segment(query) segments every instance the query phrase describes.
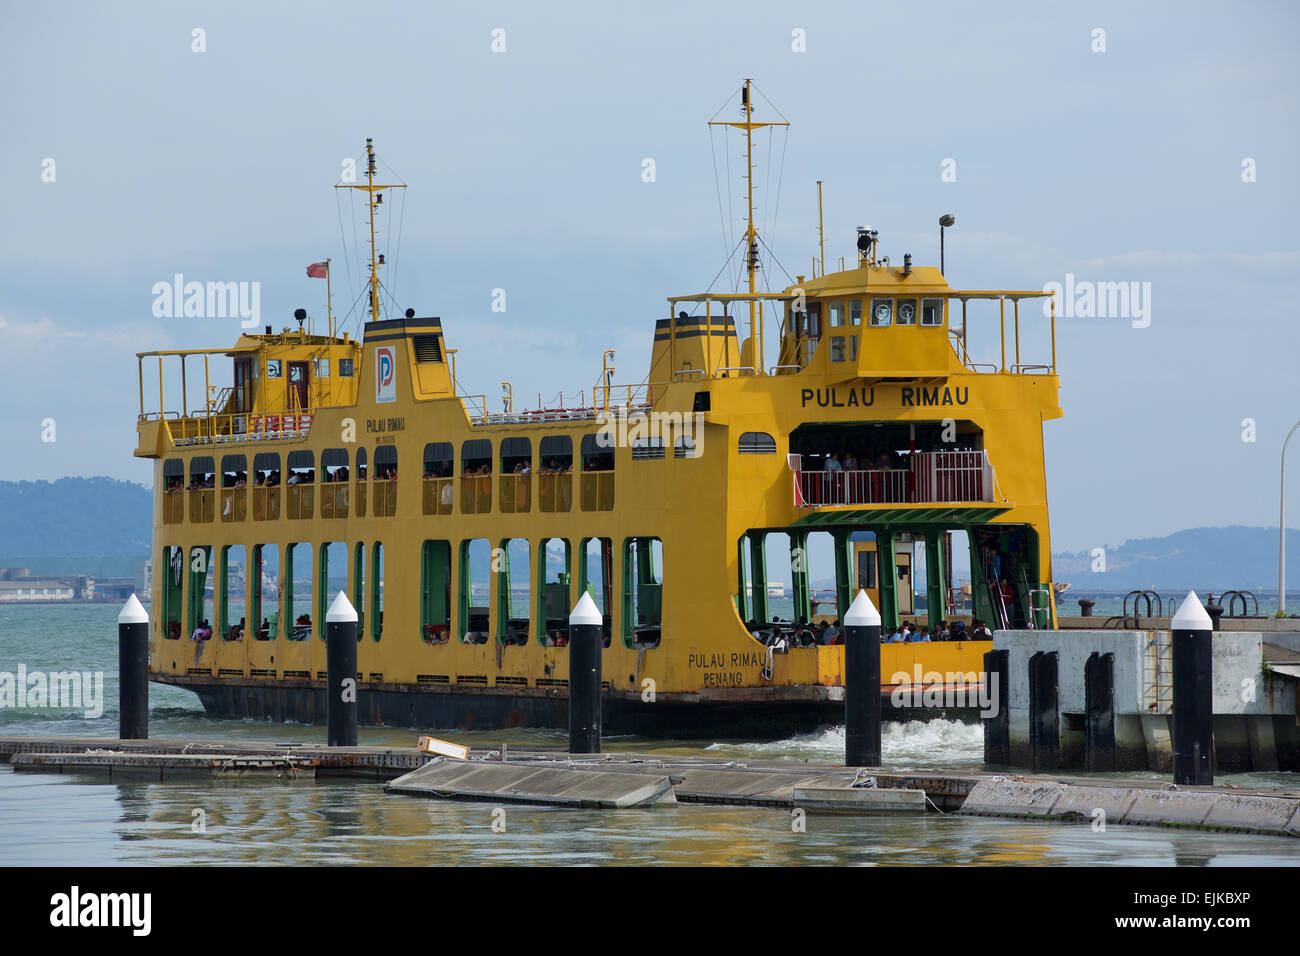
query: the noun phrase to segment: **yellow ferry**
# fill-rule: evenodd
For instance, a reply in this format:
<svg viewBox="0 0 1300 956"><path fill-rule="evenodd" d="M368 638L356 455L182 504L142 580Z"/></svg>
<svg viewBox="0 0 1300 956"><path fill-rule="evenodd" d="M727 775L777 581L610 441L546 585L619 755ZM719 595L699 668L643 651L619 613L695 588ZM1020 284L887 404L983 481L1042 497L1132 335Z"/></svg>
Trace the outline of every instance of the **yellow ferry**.
<svg viewBox="0 0 1300 956"><path fill-rule="evenodd" d="M1050 355L1021 361L1021 304L1042 291L955 291L934 266L889 263L873 229L858 229L856 262L802 276L780 291L759 291L760 245L750 187L742 253L748 289L672 296L651 330L648 373L638 385L614 384L613 352L604 352L591 400L582 407L488 412L487 396L463 394L448 333L437 316L382 316L374 218L392 184L379 184L370 140L364 182L339 186L359 191L370 212L369 317L360 336L299 328L243 334L231 348L141 353L137 456L155 460L150 679L194 691L214 714L323 721L326 617L331 577L343 580L360 617L360 719L373 724L451 728L564 727L567 719L567 615L582 590L592 593L604 620L605 732L687 737L774 737L842 719L843 640L810 625L839 618L860 587L881 609L885 632L904 620L938 630L940 621L982 619L991 627L1055 627L1041 423L1059 416L1053 308ZM883 645L884 692L904 674L981 672L988 639ZM767 539L783 535L793 583L791 620L770 613ZM169 407L162 381L175 363L183 380L204 370L203 407ZM807 553L818 539L833 552L834 590L814 603ZM1000 317L980 330L1001 360L974 362L967 308L982 301ZM756 122L749 80L744 81L739 120L719 123L745 136L747 186ZM912 561L923 542L926 616L913 613ZM953 541L963 539L970 555L970 585L953 588ZM232 379L212 383L213 359L234 369Z"/></svg>

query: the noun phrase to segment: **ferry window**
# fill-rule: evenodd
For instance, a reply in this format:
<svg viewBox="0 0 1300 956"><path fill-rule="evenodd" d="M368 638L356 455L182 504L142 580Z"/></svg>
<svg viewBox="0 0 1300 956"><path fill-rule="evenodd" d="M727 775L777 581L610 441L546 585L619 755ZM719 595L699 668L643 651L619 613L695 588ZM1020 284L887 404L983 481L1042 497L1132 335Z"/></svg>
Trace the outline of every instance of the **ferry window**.
<svg viewBox="0 0 1300 956"><path fill-rule="evenodd" d="M872 298L871 325L878 327L888 326L892 324L893 310L892 300L887 298Z"/></svg>
<svg viewBox="0 0 1300 956"><path fill-rule="evenodd" d="M864 549L856 551L857 563L857 587L865 589L875 589L877 585L877 551Z"/></svg>
<svg viewBox="0 0 1300 956"><path fill-rule="evenodd" d="M423 457L425 478L448 478L453 477L453 445L448 442L436 442L425 444Z"/></svg>
<svg viewBox="0 0 1300 956"><path fill-rule="evenodd" d="M739 437L738 450L740 454L776 454L776 441L770 434L763 432L745 432Z"/></svg>
<svg viewBox="0 0 1300 956"><path fill-rule="evenodd" d="M398 454L395 445L377 445L375 453L375 480L396 480L398 469Z"/></svg>
<svg viewBox="0 0 1300 956"><path fill-rule="evenodd" d="M527 438L514 437L503 439L500 446L502 474L527 474L531 469L531 441Z"/></svg>
<svg viewBox="0 0 1300 956"><path fill-rule="evenodd" d="M238 641L245 639L246 621L243 587L245 566L245 549L243 545L226 545L220 549L217 579L221 587L217 618L217 631L225 641Z"/></svg>
<svg viewBox="0 0 1300 956"><path fill-rule="evenodd" d="M844 325L844 303L837 301L829 303L829 326L833 328L837 328Z"/></svg>
<svg viewBox="0 0 1300 956"><path fill-rule="evenodd" d="M505 645L527 645L529 629L529 610L531 603L531 552L529 540L521 538L501 540L499 551L493 555L493 566L498 576L497 587L497 616L498 640Z"/></svg>
<svg viewBox="0 0 1300 956"><path fill-rule="evenodd" d="M314 452L307 450L289 452L287 464L290 473L286 484L291 485L313 483L315 479L315 463Z"/></svg>
<svg viewBox="0 0 1300 956"><path fill-rule="evenodd" d="M572 439L566 435L543 437L540 442L538 468L538 473L557 473L570 470L572 466L573 454Z"/></svg>
<svg viewBox="0 0 1300 956"><path fill-rule="evenodd" d="M922 300L921 325L927 327L936 327L943 325L943 300L938 298L928 298Z"/></svg>
<svg viewBox="0 0 1300 956"><path fill-rule="evenodd" d="M500 508L503 513L528 513L531 509L531 442L528 438L513 437L503 439L500 446L501 462L500 495Z"/></svg>
<svg viewBox="0 0 1300 956"><path fill-rule="evenodd" d="M897 312L897 325L915 325L917 321L916 308L916 299L904 299L899 301Z"/></svg>
<svg viewBox="0 0 1300 956"><path fill-rule="evenodd" d="M214 487L215 470L214 459L208 456L195 456L190 463L190 490L197 490Z"/></svg>
<svg viewBox="0 0 1300 956"><path fill-rule="evenodd" d="M815 339L820 337L821 329L820 316L821 304L813 302L808 304L807 315L807 336Z"/></svg>
<svg viewBox="0 0 1300 956"><path fill-rule="evenodd" d="M365 518L365 450L363 446L356 450L356 500L354 504L357 518Z"/></svg>
<svg viewBox="0 0 1300 956"><path fill-rule="evenodd" d="M372 639L377 643L381 640L383 631L384 599L384 548L381 542L376 542L371 546L370 593L369 598Z"/></svg>
<svg viewBox="0 0 1300 956"><path fill-rule="evenodd" d="M580 453L583 471L580 484L581 508L585 511L612 511L614 506L614 450L600 445L596 434L589 434L582 437Z"/></svg>
<svg viewBox="0 0 1300 956"><path fill-rule="evenodd" d="M347 518L349 513L348 462L348 453L345 448L325 449L321 455L321 476L322 484L328 486L321 489L321 516L325 518Z"/></svg>
<svg viewBox="0 0 1300 956"><path fill-rule="evenodd" d="M657 648L660 644L662 608L663 557L661 541L657 538L625 538L622 561L623 591L622 631L625 646L635 648Z"/></svg>
<svg viewBox="0 0 1300 956"><path fill-rule="evenodd" d="M261 544L254 547L253 568L248 572L252 582L249 591L249 619L256 622L261 618L257 626L257 639L265 641L276 640L278 636L280 613L274 601L270 602L270 611L263 616L264 608L262 598L264 581L271 580L274 588L279 569L279 559L278 544Z"/></svg>
<svg viewBox="0 0 1300 956"><path fill-rule="evenodd" d="M538 574L540 592L538 604L539 628L538 641L545 646L567 646L569 637L568 616L571 610L570 590L571 572L571 548L568 540L561 538L543 538L539 547Z"/></svg>
<svg viewBox="0 0 1300 956"><path fill-rule="evenodd" d="M832 336L830 339L830 360L833 362L845 362L845 338L842 336Z"/></svg>
<svg viewBox="0 0 1300 956"><path fill-rule="evenodd" d="M258 487L279 485L281 480L280 457L278 453L259 453L254 456L254 484Z"/></svg>
<svg viewBox="0 0 1300 956"><path fill-rule="evenodd" d="M849 349L848 360L852 362L856 362L858 357L858 350L859 338L856 334L848 337L848 343Z"/></svg>
<svg viewBox="0 0 1300 956"><path fill-rule="evenodd" d="M352 377L354 373L354 360L350 358L339 359L339 371L338 373L340 377Z"/></svg>
<svg viewBox="0 0 1300 956"><path fill-rule="evenodd" d="M161 586L163 633L165 639L173 640L181 638L181 612L182 586L185 562L183 549L179 546L163 547L161 562L161 574L155 576L155 580Z"/></svg>
<svg viewBox="0 0 1300 956"><path fill-rule="evenodd" d="M282 613L287 621L292 621L292 625L286 624L286 635L289 641L306 641L310 639L313 625L311 616L313 585L313 573L311 544L292 543L286 546L281 589L282 599Z"/></svg>
<svg viewBox="0 0 1300 956"><path fill-rule="evenodd" d="M211 619L213 615L212 600L207 594L212 580L211 569L212 548L208 546L194 546L189 549L188 562L189 579L188 584L188 636L193 637L196 631L200 631L205 635L202 639L210 639L212 635Z"/></svg>
<svg viewBox="0 0 1300 956"><path fill-rule="evenodd" d="M462 541L460 549L457 626L464 644L487 644L489 629L489 596L488 575L491 562L491 551L488 540L479 538Z"/></svg>
<svg viewBox="0 0 1300 956"><path fill-rule="evenodd" d="M282 378L282 360L276 359L268 359L267 364L267 378Z"/></svg>
<svg viewBox="0 0 1300 956"><path fill-rule="evenodd" d="M445 540L425 540L422 546L421 563L421 638L425 644L443 644L448 642L450 636L451 614L450 606L451 576L451 544Z"/></svg>
<svg viewBox="0 0 1300 956"><path fill-rule="evenodd" d="M373 516L395 516L398 488L398 455L395 445L378 445L375 450L374 460L375 478L373 485Z"/></svg>
<svg viewBox="0 0 1300 956"><path fill-rule="evenodd" d="M579 591L588 593L602 614L602 637L605 648L610 646L612 630L612 539L592 537L583 539L579 551Z"/></svg>
<svg viewBox="0 0 1300 956"><path fill-rule="evenodd" d="M849 301L849 321L852 326L858 326L861 324L862 310L862 300L858 299L854 299Z"/></svg>
<svg viewBox="0 0 1300 956"><path fill-rule="evenodd" d="M351 588L351 600L358 617L357 637L358 643L363 639L365 620L364 609L366 605L365 598L365 545L361 542L357 542L354 547L351 568L352 573Z"/></svg>
<svg viewBox="0 0 1300 956"><path fill-rule="evenodd" d="M462 445L461 456L463 474L490 474L492 470L492 446L490 440L483 439L465 441Z"/></svg>
<svg viewBox="0 0 1300 956"><path fill-rule="evenodd" d="M315 375L321 378L325 378L329 377L329 370L330 364L328 358L316 359L315 370Z"/></svg>
<svg viewBox="0 0 1300 956"><path fill-rule="evenodd" d="M180 490L184 484L184 464L180 458L173 458L164 460L163 467L163 484L164 490L169 492Z"/></svg>
<svg viewBox="0 0 1300 956"><path fill-rule="evenodd" d="M466 440L462 445L461 456L462 470L461 493L461 507L463 512L471 514L490 513L492 509L492 444L488 439Z"/></svg>
<svg viewBox="0 0 1300 956"><path fill-rule="evenodd" d="M287 460L288 471L286 495L286 505L287 517L292 520L309 519L314 516L315 453L306 449L288 453Z"/></svg>
<svg viewBox="0 0 1300 956"><path fill-rule="evenodd" d="M448 515L452 513L454 494L453 490L454 454L452 444L448 442L426 443L423 456L422 502L424 515Z"/></svg>
<svg viewBox="0 0 1300 956"><path fill-rule="evenodd" d="M583 466L583 471L612 471L614 467L614 448L601 445L596 434L583 435L581 443L581 454Z"/></svg>
<svg viewBox="0 0 1300 956"><path fill-rule="evenodd" d="M222 456L222 488L244 488L247 483L247 471L246 456L242 454Z"/></svg>

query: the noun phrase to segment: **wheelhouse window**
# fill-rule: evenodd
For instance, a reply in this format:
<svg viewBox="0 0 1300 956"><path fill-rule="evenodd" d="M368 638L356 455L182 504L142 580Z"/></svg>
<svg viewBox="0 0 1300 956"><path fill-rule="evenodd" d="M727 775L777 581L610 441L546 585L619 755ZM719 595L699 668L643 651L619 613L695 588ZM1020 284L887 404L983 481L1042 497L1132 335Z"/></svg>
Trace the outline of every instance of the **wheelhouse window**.
<svg viewBox="0 0 1300 956"><path fill-rule="evenodd" d="M858 299L854 299L849 301L849 323L853 326L860 326L862 317L862 300Z"/></svg>
<svg viewBox="0 0 1300 956"><path fill-rule="evenodd" d="M846 359L845 342L845 336L832 336L830 339L830 361L835 362L844 362Z"/></svg>
<svg viewBox="0 0 1300 956"><path fill-rule="evenodd" d="M845 320L845 307L843 302L839 301L832 301L828 306L829 327L834 328L843 327Z"/></svg>
<svg viewBox="0 0 1300 956"><path fill-rule="evenodd" d="M871 308L871 325L875 327L891 326L893 320L893 301L888 298L873 298Z"/></svg>
<svg viewBox="0 0 1300 956"><path fill-rule="evenodd" d="M927 298L922 300L922 307L920 324L924 327L937 327L942 325L944 312L942 298Z"/></svg>
<svg viewBox="0 0 1300 956"><path fill-rule="evenodd" d="M917 303L915 299L903 299L898 302L897 313L897 324L901 326L906 325L908 326L917 324Z"/></svg>
<svg viewBox="0 0 1300 956"><path fill-rule="evenodd" d="M738 444L738 453L743 454L776 454L776 442L772 435L764 432L744 432L740 437Z"/></svg>

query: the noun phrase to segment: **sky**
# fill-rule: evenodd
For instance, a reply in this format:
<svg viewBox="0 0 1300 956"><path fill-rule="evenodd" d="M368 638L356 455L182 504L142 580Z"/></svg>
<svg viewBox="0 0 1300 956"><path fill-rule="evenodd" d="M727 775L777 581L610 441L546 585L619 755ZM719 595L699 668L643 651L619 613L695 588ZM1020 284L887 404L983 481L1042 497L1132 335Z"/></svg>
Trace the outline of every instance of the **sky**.
<svg viewBox="0 0 1300 956"><path fill-rule="evenodd" d="M1044 426L1054 551L1080 551L1200 525L1276 525L1281 441L1300 414L1295 298L1300 246L1296 238L1300 7L1284 3L563 3L22 4L0 1L0 183L0 480L103 474L148 484L150 464L134 457L138 351L230 346L241 332L239 318L155 318L153 285L180 273L188 280L260 283L261 323L284 327L297 306L324 317L324 282L304 276L307 264L333 257L335 310L343 315L361 290L351 209L331 187L372 136L385 174L410 187L388 197L386 304L440 316L466 392L496 395L508 379L520 406L591 391L605 349L616 349L617 382L641 382L666 296L704 290L723 266L741 198L740 150L704 125L752 77L763 95L756 119L785 117L792 125L755 148L769 282L808 272L817 244L816 180L824 180L827 265L852 254L857 224L878 228L884 254L937 265L939 215L956 215L946 238L947 278L954 287L1040 289L1049 283L1136 282L1145 314L1059 317L1056 328L1063 417ZM1042 315L1026 317L1027 361L1048 359ZM972 318L972 337L997 325L993 312ZM496 289L505 290L505 312L492 310Z"/></svg>

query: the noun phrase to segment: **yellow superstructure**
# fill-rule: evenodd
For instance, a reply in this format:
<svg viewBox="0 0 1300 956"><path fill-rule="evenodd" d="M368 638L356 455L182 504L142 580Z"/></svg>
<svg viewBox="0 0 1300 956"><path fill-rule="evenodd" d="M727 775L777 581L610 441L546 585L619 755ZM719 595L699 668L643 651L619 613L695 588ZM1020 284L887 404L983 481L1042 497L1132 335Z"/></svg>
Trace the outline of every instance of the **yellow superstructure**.
<svg viewBox="0 0 1300 956"><path fill-rule="evenodd" d="M486 397L462 395L445 331L434 317L380 318L373 246L371 313L360 340L303 331L242 335L231 349L141 355L138 456L155 459L151 677L195 690L209 709L222 713L312 720L324 718L324 620L331 579L343 581L362 619L359 661L363 720L434 727L565 726L568 612L583 588L592 592L605 617L606 731L679 735L771 736L835 718L843 667L843 645L783 648L773 637L798 627L769 613L766 538L788 535L795 618L813 618L807 557L809 535L829 533L834 559L836 618L860 586L870 590L888 627L911 607L899 594L899 558L924 541L929 623L952 615L951 534L966 532L975 615L995 626L1054 627L1041 423L1060 415L1054 353L1039 366L1020 363L1020 303L1042 293L952 290L936 268L878 260L875 234L863 230L853 266L775 291L672 296L666 316L654 323L646 380L618 386L608 352L586 408L489 411ZM215 354L234 363L234 381L206 387L204 407L166 411L162 363L181 361L192 375ZM1002 309L1002 362L991 368L970 361L962 313L977 299L994 299ZM979 671L986 641L888 647L888 660L943 671ZM212 639L192 640L204 617L210 589ZM151 401L154 362L159 368L158 408ZM306 576L312 580L310 600L293 589ZM744 239L758 268L753 225Z"/></svg>

